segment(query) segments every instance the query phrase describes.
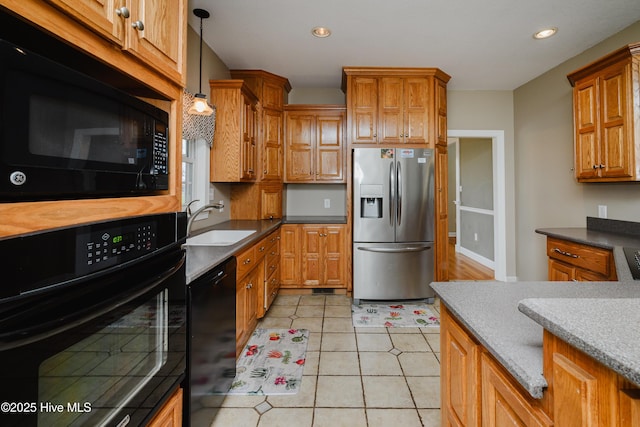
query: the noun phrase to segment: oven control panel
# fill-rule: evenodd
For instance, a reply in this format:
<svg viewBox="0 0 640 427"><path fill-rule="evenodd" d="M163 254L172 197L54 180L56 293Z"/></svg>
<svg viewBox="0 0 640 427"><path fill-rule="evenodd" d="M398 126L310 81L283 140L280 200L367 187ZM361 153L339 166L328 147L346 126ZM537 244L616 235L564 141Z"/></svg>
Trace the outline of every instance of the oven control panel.
<svg viewBox="0 0 640 427"><path fill-rule="evenodd" d="M625 247L623 248L632 276L634 280L640 280L640 249L634 248Z"/></svg>
<svg viewBox="0 0 640 427"><path fill-rule="evenodd" d="M95 230L77 235L76 273L85 274L140 257L155 250L158 246L155 222L138 223L138 224L119 227L112 227Z"/></svg>

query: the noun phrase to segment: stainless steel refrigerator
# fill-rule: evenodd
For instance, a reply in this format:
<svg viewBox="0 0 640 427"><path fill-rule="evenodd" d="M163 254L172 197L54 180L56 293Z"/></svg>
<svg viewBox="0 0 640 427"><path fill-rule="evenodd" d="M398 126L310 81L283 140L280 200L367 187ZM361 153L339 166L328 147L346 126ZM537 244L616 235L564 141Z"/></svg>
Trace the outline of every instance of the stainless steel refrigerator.
<svg viewBox="0 0 640 427"><path fill-rule="evenodd" d="M353 153L353 295L355 304L359 304L360 300L389 300L424 299L432 302L435 294L429 285L433 280L434 251L434 154L432 149L381 148L355 148Z"/></svg>

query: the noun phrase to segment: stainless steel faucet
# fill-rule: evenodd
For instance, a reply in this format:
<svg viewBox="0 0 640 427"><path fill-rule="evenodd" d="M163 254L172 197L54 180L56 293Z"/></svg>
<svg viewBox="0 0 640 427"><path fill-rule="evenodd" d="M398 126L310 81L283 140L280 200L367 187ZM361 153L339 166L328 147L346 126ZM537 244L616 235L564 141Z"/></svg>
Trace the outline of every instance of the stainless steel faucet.
<svg viewBox="0 0 640 427"><path fill-rule="evenodd" d="M186 208L186 212L188 217L187 230L187 237L189 237L191 233L191 228L193 222L200 213L207 210L216 209L220 210L225 207L222 201L219 203L208 204L203 206L192 213L191 210L191 205L199 200L197 199L192 201L188 204Z"/></svg>

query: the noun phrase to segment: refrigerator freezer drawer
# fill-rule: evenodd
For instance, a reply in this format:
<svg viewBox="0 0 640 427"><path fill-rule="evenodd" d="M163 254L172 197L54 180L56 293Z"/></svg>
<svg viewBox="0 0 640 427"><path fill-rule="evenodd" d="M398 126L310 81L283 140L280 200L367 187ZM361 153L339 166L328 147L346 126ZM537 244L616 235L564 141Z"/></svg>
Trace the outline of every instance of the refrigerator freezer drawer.
<svg viewBox="0 0 640 427"><path fill-rule="evenodd" d="M353 289L354 300L392 300L417 299L434 299L434 293L429 285L433 280L434 248L433 242L419 242L417 243L354 243L353 254L353 272L354 276Z"/></svg>

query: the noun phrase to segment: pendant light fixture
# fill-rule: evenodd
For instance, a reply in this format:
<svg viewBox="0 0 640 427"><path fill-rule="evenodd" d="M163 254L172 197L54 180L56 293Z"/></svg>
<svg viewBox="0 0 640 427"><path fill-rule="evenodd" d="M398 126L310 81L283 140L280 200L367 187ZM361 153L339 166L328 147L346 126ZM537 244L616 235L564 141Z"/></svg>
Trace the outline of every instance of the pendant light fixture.
<svg viewBox="0 0 640 427"><path fill-rule="evenodd" d="M206 96L202 92L201 84L202 80L202 65L203 23L203 19L206 19L210 17L209 11L197 8L192 11L196 17L200 18L200 41L199 64L199 92L194 95L194 99L192 104L187 113L194 115L209 116L213 113L213 109L209 104Z"/></svg>

